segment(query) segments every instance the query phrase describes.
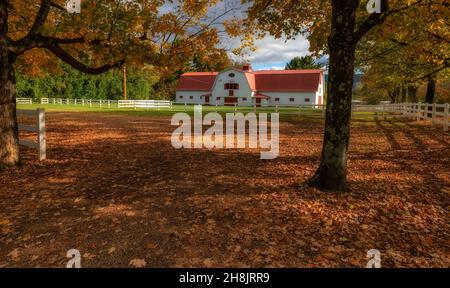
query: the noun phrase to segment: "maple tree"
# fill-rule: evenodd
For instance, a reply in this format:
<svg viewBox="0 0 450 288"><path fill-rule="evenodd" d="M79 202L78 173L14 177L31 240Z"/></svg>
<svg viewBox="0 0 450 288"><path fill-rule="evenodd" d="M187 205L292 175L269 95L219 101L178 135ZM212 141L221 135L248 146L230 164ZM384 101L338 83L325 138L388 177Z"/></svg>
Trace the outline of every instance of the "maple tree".
<svg viewBox="0 0 450 288"><path fill-rule="evenodd" d="M369 14L366 1L353 0L309 1L255 0L257 1L244 1L253 3L249 13L250 18L257 27L277 37L285 36L292 38L301 33L307 34L311 44L310 48L317 54L324 53L329 54L329 77L327 105L323 146L321 160L319 167L309 183L323 189L342 190L346 188L347 168L347 158L350 135L350 128L352 93L357 47L366 35L372 33L375 28L383 24L389 17L400 14L414 6L421 5L427 5L427 1L398 1L380 0L380 12Z"/></svg>
<svg viewBox="0 0 450 288"><path fill-rule="evenodd" d="M222 1L167 1L155 0L151 1L139 0L122 1L118 0L82 1L81 14L70 14L65 8L66 0L1 0L0 5L0 116L0 165L17 165L19 161L18 132L16 113L15 69L19 68L37 74L39 70L57 68L55 57L82 72L90 74L99 74L126 63L132 65L152 64L163 77L185 66L187 61L192 60L198 51L209 51L205 54L216 55L221 31L218 25L228 13L235 11L239 7L226 5L222 10L210 14L210 10ZM171 5L168 12L163 11L164 5ZM208 57L213 61L218 57Z"/></svg>
<svg viewBox="0 0 450 288"><path fill-rule="evenodd" d="M359 43L357 54L358 65L365 71L365 82L373 87L379 84L387 90L392 102L405 101L407 96L417 101L415 93L420 85L427 84L427 91L425 99L426 103L434 103L437 79L448 80L450 68L450 34L449 30L450 24L450 14L449 3L444 1L434 1L426 5L417 5L393 17L386 19L385 23L377 28Z"/></svg>

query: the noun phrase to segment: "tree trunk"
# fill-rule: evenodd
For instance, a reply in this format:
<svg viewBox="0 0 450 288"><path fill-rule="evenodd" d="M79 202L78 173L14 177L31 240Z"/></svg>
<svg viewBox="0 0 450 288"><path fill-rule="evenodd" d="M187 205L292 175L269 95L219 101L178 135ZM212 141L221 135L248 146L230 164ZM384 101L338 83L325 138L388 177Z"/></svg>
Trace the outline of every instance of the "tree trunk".
<svg viewBox="0 0 450 288"><path fill-rule="evenodd" d="M407 98L409 102L411 102L416 103L417 101L417 94L418 88L415 86L408 86L408 98Z"/></svg>
<svg viewBox="0 0 450 288"><path fill-rule="evenodd" d="M428 77L427 89L425 102L429 104L435 103L434 102L435 95L436 89L436 83L437 79L436 75L432 75Z"/></svg>
<svg viewBox="0 0 450 288"><path fill-rule="evenodd" d="M427 80L428 80L427 86L427 90L426 95L425 102L429 104L433 104L435 96L436 88L437 75L435 73L434 75L430 75ZM428 118L432 118L432 108L431 106L427 108L430 112L426 114Z"/></svg>
<svg viewBox="0 0 450 288"><path fill-rule="evenodd" d="M15 57L9 50L7 34L7 1L1 1L0 4L0 165L17 165L19 162L18 129L16 114L16 100L15 79L13 65Z"/></svg>
<svg viewBox="0 0 450 288"><path fill-rule="evenodd" d="M330 54L329 76L330 94L328 95L323 146L320 166L309 183L321 189L328 190L344 190L346 187L347 165L347 156L350 134L351 107L352 99L352 91L354 72L354 65L356 45L353 33L355 29L355 21L356 9L359 1L347 0L333 0L332 29L328 42Z"/></svg>

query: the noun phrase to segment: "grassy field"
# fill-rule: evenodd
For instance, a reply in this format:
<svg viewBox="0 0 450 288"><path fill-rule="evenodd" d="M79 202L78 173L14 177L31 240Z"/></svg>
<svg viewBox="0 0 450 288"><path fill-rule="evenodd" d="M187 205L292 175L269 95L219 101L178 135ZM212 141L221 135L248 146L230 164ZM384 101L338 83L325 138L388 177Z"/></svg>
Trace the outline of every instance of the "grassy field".
<svg viewBox="0 0 450 288"><path fill-rule="evenodd" d="M109 109L105 103L102 108L97 104L91 107L71 104L34 104L30 105L26 104L18 105L18 109L32 109L43 108L47 111L54 112L93 112L114 113L118 113L130 115L157 116L168 116L180 112L185 112L192 115L194 110L194 105L190 105L186 106L182 105L173 105L173 108L148 109L136 108L138 109L128 108L119 108L112 106ZM277 110L280 115L281 119L301 118L318 119L316 120L323 119L323 115L322 110L319 109L291 107L280 107ZM247 113L254 112L253 107L229 107L221 106L217 107L213 106L203 106L203 113L216 112L223 114L236 112ZM374 112L356 112L353 116L353 120L363 120L363 122L375 120L377 116ZM257 107L257 113L275 113L277 108L274 107Z"/></svg>

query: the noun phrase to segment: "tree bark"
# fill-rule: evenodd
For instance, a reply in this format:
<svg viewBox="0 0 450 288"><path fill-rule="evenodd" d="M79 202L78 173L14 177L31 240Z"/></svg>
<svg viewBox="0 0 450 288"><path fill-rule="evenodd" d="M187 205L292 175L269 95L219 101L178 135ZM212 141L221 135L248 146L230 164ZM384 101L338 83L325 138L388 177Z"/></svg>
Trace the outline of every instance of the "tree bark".
<svg viewBox="0 0 450 288"><path fill-rule="evenodd" d="M427 80L427 89L425 102L429 104L435 103L434 102L434 101L436 89L437 76L435 75L430 75Z"/></svg>
<svg viewBox="0 0 450 288"><path fill-rule="evenodd" d="M426 95L425 102L429 104L433 104L434 102L435 95L436 89L437 75L435 74L431 75L430 75L427 80L427 90ZM430 111L427 115L428 118L432 118L432 106L428 107L428 111Z"/></svg>
<svg viewBox="0 0 450 288"><path fill-rule="evenodd" d="M9 45L9 40L7 37L7 18L8 14L7 7L7 1L1 1L0 4L0 166L9 165L18 165L19 159L18 128L16 114L16 101L15 78L13 66L15 55L10 52Z"/></svg>
<svg viewBox="0 0 450 288"><path fill-rule="evenodd" d="M352 91L354 72L355 51L357 42L354 35L355 27L356 11L360 1L348 0L333 0L332 23L332 30L328 42L330 54L329 75L330 75L329 84L330 93L328 97L326 115L324 137L321 160L319 167L315 174L309 183L323 190L344 190L346 187L347 169L347 157L350 135L351 105L352 101Z"/></svg>

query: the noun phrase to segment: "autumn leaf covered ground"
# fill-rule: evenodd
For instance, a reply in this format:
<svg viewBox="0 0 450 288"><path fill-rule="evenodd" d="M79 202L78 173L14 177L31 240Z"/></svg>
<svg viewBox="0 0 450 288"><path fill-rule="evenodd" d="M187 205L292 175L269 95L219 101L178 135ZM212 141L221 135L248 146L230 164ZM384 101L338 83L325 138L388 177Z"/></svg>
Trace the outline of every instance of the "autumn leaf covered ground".
<svg viewBox="0 0 450 288"><path fill-rule="evenodd" d="M280 124L280 157L274 160L260 160L258 150L174 150L169 141L173 129L168 116L138 116L110 113L51 112L47 114L48 161L37 162L35 152L23 148L23 166L0 171L0 267L66 267L66 252L73 248L80 250L84 267L366 267L368 249L380 249L383 267L449 267L450 136L437 127L411 121L361 121L353 123L349 163L349 191L343 193L321 192L301 184L314 173L319 160L323 125L321 121L293 118Z"/></svg>

